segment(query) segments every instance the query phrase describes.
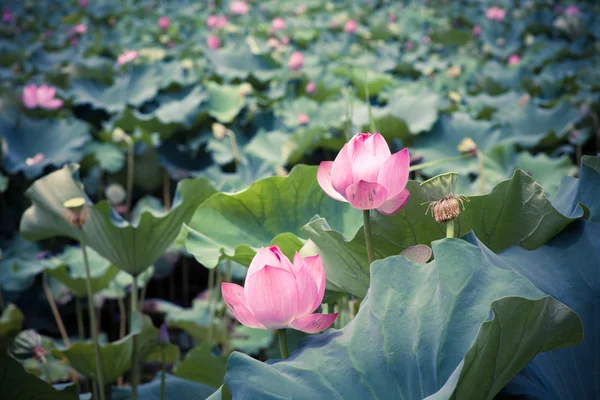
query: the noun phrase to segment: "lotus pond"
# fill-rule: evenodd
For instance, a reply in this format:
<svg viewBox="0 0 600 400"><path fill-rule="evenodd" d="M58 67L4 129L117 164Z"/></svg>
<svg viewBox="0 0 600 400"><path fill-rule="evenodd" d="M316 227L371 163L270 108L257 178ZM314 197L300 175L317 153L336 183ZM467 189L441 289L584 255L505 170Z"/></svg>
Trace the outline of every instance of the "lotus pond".
<svg viewBox="0 0 600 400"><path fill-rule="evenodd" d="M391 0L298 1L168 0L6 0L1 3L0 40L0 398L9 400L136 399L430 399L600 399L600 115L600 4L586 1L518 0L395 1Z"/></svg>

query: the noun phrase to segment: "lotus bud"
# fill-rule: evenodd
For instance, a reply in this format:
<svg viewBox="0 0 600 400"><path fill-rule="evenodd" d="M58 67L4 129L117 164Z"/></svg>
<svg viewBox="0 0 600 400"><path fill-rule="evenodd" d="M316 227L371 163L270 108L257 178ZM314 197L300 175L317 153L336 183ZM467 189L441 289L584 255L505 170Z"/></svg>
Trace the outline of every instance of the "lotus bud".
<svg viewBox="0 0 600 400"><path fill-rule="evenodd" d="M228 129L223 125L219 123L213 123L212 126L212 131L214 136L217 140L221 140L227 135Z"/></svg>
<svg viewBox="0 0 600 400"><path fill-rule="evenodd" d="M245 82L241 84L238 90L238 93L242 96L244 97L252 93L253 92L253 88L251 84L247 82Z"/></svg>
<svg viewBox="0 0 600 400"><path fill-rule="evenodd" d="M29 329L19 333L14 340L11 349L11 353L17 360L25 360L31 358L35 358L40 363L45 362L46 351L42 346L42 338L35 330Z"/></svg>
<svg viewBox="0 0 600 400"><path fill-rule="evenodd" d="M475 155L478 149L476 144L471 138L467 137L467 138L462 139L457 148L458 151L463 154L468 154Z"/></svg>
<svg viewBox="0 0 600 400"><path fill-rule="evenodd" d="M118 127L112 131L111 137L112 135L112 140L117 143L125 140L127 135L124 130Z"/></svg>

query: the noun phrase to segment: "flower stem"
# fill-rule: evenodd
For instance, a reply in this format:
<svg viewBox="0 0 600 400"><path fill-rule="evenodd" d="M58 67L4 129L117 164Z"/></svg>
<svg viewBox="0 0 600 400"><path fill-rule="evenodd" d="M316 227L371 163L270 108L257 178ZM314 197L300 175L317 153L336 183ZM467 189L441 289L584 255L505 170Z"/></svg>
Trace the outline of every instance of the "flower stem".
<svg viewBox="0 0 600 400"><path fill-rule="evenodd" d="M41 364L44 370L44 372L45 378L48 384L52 385L52 380L50 375L50 371L48 363L46 359L44 359Z"/></svg>
<svg viewBox="0 0 600 400"><path fill-rule="evenodd" d="M485 162L483 153L481 151L477 151L478 162L479 166L479 173L480 193L481 195L485 194L485 178L484 176Z"/></svg>
<svg viewBox="0 0 600 400"><path fill-rule="evenodd" d="M83 255L86 274L86 279L90 325L90 329L95 348L96 368L97 374L96 378L98 385L99 392L101 400L105 400L104 389L104 382L98 334L96 323L95 309L93 299L93 295L91 281L91 277L88 258L86 248L85 236L82 229L80 228L80 243Z"/></svg>
<svg viewBox="0 0 600 400"><path fill-rule="evenodd" d="M374 249L372 239L371 225L370 216L370 210L363 210L364 229L365 235L365 239L367 250L369 266L373 263L374 259Z"/></svg>
<svg viewBox="0 0 600 400"><path fill-rule="evenodd" d="M126 333L126 329L127 317L126 313L125 304L123 298L118 298L117 300L118 304L120 320L119 333L119 339L123 339L125 337ZM117 380L117 386L121 387L122 385L123 387L123 378L121 375Z"/></svg>
<svg viewBox="0 0 600 400"><path fill-rule="evenodd" d="M128 146L127 169L127 186L126 215L128 219L131 213L134 175L134 158L135 144L132 138L128 136L124 136L126 137L125 141L127 142Z"/></svg>
<svg viewBox="0 0 600 400"><path fill-rule="evenodd" d="M287 337L286 328L277 330L279 342L280 350L282 358L282 359L286 359L289 357L289 353L287 341Z"/></svg>
<svg viewBox="0 0 600 400"><path fill-rule="evenodd" d="M448 162L464 159L472 158L474 156L473 155L469 153L458 156L455 156L441 159L428 162L411 166L409 169L410 172L439 165Z"/></svg>
<svg viewBox="0 0 600 400"><path fill-rule="evenodd" d="M454 226L455 227L454 219L451 219L446 222L446 237L449 238L454 238L455 236Z"/></svg>
<svg viewBox="0 0 600 400"><path fill-rule="evenodd" d="M215 298L214 294L215 288L215 275L216 271L215 270L218 266L209 270L209 286L208 291L209 289L209 325L207 337L207 342L211 342L213 338L214 324L214 308Z"/></svg>
<svg viewBox="0 0 600 400"><path fill-rule="evenodd" d="M166 355L165 346L161 346L161 361L162 365L161 372L161 379L160 396L160 400L165 400L166 380Z"/></svg>
<svg viewBox="0 0 600 400"><path fill-rule="evenodd" d="M42 286L48 302L52 311L54 318L58 328L65 346L70 348L70 341L64 325L64 324L57 306L47 282L47 275L45 271L42 276Z"/></svg>
<svg viewBox="0 0 600 400"><path fill-rule="evenodd" d="M137 400L138 398L137 394L138 378L138 335L134 335L132 339L133 348L132 351L132 358L131 381L131 386L132 388L131 395L132 400ZM133 275L133 283L131 291L131 301L130 330L130 334L133 329L133 315L137 312L138 308L138 296L137 275Z"/></svg>
<svg viewBox="0 0 600 400"><path fill-rule="evenodd" d="M83 317L83 313L80 296L79 298L78 296L75 298L76 312L77 319L78 335L81 341L85 339L85 333Z"/></svg>
<svg viewBox="0 0 600 400"><path fill-rule="evenodd" d="M165 211L169 211L171 208L171 180L168 172L165 168L164 172L163 193L163 202Z"/></svg>

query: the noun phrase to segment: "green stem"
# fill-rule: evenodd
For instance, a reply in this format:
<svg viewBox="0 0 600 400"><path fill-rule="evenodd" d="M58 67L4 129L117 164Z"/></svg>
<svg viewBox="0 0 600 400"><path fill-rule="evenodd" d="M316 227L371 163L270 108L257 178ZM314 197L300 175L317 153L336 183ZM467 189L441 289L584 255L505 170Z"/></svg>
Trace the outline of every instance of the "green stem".
<svg viewBox="0 0 600 400"><path fill-rule="evenodd" d="M363 210L363 217L364 225L365 239L367 250L369 266L373 263L374 259L374 249L372 239L371 225L370 218L370 210Z"/></svg>
<svg viewBox="0 0 600 400"><path fill-rule="evenodd" d="M171 182L170 177L166 169L164 171L163 192L163 202L165 211L169 211L171 208Z"/></svg>
<svg viewBox="0 0 600 400"><path fill-rule="evenodd" d="M455 156L432 161L412 166L409 169L410 172L414 171L435 166L448 162L464 159L472 158L474 156L473 155L469 153L458 156Z"/></svg>
<svg viewBox="0 0 600 400"><path fill-rule="evenodd" d="M117 300L118 304L120 321L119 330L119 339L123 339L125 337L126 333L127 316L126 313L125 303L123 299L119 297ZM123 376L119 376L117 380L117 384L119 387L123 386Z"/></svg>
<svg viewBox="0 0 600 400"><path fill-rule="evenodd" d="M160 400L165 400L166 380L166 357L165 346L161 346L161 361L162 365L161 372L161 379L160 396Z"/></svg>
<svg viewBox="0 0 600 400"><path fill-rule="evenodd" d="M85 333L83 317L83 312L80 297L76 296L75 300L76 310L77 319L78 335L81 341L85 339Z"/></svg>
<svg viewBox="0 0 600 400"><path fill-rule="evenodd" d="M2 285L0 285L0 311L3 311L5 307L5 303L2 290Z"/></svg>
<svg viewBox="0 0 600 400"><path fill-rule="evenodd" d="M215 270L219 266L209 269L209 276L208 281L209 279L208 285L209 284L208 288L209 294L209 327L207 337L207 342L211 342L213 338L213 333L214 305L215 301L214 297L215 281Z"/></svg>
<svg viewBox="0 0 600 400"><path fill-rule="evenodd" d="M68 348L70 347L70 341L67 333L61 316L49 286L47 282L47 273L43 271L42 278L42 283L43 289L52 312L56 323L62 338L65 346Z"/></svg>
<svg viewBox="0 0 600 400"><path fill-rule="evenodd" d="M485 183L484 170L485 166L483 153L481 151L477 151L479 175L480 193L481 195L485 194Z"/></svg>
<svg viewBox="0 0 600 400"><path fill-rule="evenodd" d="M86 248L85 236L82 229L80 228L80 243L83 255L86 274L86 281L88 300L88 308L89 312L90 328L94 345L96 362L97 380L100 397L101 400L105 400L104 389L104 380L102 368L100 349L97 327L96 326L96 320L95 309L93 299L93 294L91 282L91 277L88 258Z"/></svg>
<svg viewBox="0 0 600 400"><path fill-rule="evenodd" d="M287 341L287 334L285 329L281 329L277 330L279 342L280 350L282 358L283 359L287 359L289 356L289 351Z"/></svg>
<svg viewBox="0 0 600 400"><path fill-rule="evenodd" d="M446 221L446 237L449 238L454 238L455 236L455 231L454 227L455 227L454 219L453 219Z"/></svg>
<svg viewBox="0 0 600 400"><path fill-rule="evenodd" d="M127 186L126 215L128 219L131 213L132 201L133 186L134 178L134 158L135 144L132 138L127 135L125 140L128 145L127 170Z"/></svg>
<svg viewBox="0 0 600 400"><path fill-rule="evenodd" d="M137 400L138 398L137 392L138 380L138 335L133 335L132 342L133 346L132 353L132 360L131 383L132 390L131 392L132 400ZM133 318L134 314L138 311L138 287L137 274L133 278L133 283L131 291L131 303L130 330L130 334L133 330Z"/></svg>
<svg viewBox="0 0 600 400"><path fill-rule="evenodd" d="M48 364L48 363L45 359L42 363L42 366L44 370L44 373L46 381L48 384L52 385L52 382L50 374L50 370Z"/></svg>

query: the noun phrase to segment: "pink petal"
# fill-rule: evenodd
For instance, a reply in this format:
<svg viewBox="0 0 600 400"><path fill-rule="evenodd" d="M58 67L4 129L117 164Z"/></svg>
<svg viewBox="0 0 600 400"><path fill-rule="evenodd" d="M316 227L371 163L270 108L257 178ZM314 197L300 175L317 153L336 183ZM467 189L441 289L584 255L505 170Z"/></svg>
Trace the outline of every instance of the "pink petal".
<svg viewBox="0 0 600 400"><path fill-rule="evenodd" d="M354 181L353 177L352 168L347 152L347 148L348 144L346 144L338 154L333 162L331 169L331 181L333 189L344 197L347 187L351 185Z"/></svg>
<svg viewBox="0 0 600 400"><path fill-rule="evenodd" d="M287 270L270 266L266 266L246 279L244 290L248 306L259 322L263 324L267 329L279 329L284 327L290 323L296 316L298 308L298 292L295 278L292 272Z"/></svg>
<svg viewBox="0 0 600 400"><path fill-rule="evenodd" d="M332 185L331 171L333 166L333 162L329 161L325 161L320 163L317 174L317 180L319 184L325 193L332 198L339 201L347 202L345 198L340 194L336 192Z"/></svg>
<svg viewBox="0 0 600 400"><path fill-rule="evenodd" d="M27 84L23 89L22 97L22 101L25 106L30 109L36 108L38 104L37 99L37 88L35 84Z"/></svg>
<svg viewBox="0 0 600 400"><path fill-rule="evenodd" d="M381 206L376 209L384 215L391 215L397 212L404 207L407 203L409 199L410 195L409 191L407 189L403 189L400 193L395 196L390 198L384 202Z"/></svg>
<svg viewBox="0 0 600 400"><path fill-rule="evenodd" d="M308 269L317 285L317 298L313 306L312 313L321 305L324 296L326 285L326 275L322 261L320 255L305 257L304 260L308 267Z"/></svg>
<svg viewBox="0 0 600 400"><path fill-rule="evenodd" d="M393 197L400 193L405 187L408 181L409 176L410 156L407 148L394 154L383 163L380 168L378 177L376 181L381 185L386 188L389 197Z"/></svg>
<svg viewBox="0 0 600 400"><path fill-rule="evenodd" d="M270 248L260 248L251 263L248 270L247 277L249 277L256 273L266 266L269 266L277 268L281 268L288 271L292 272L292 266L290 261L279 251L283 257L281 259L273 250L275 249L272 247Z"/></svg>
<svg viewBox="0 0 600 400"><path fill-rule="evenodd" d="M297 317L305 316L315 311L320 304L318 285L313 276L305 260L296 253L294 259L294 266L297 271L296 276L296 283L298 291L298 304ZM314 306L316 302L317 306L315 308Z"/></svg>
<svg viewBox="0 0 600 400"><path fill-rule="evenodd" d="M40 101L40 106L43 108L50 110L55 110L63 106L64 102L60 99L59 99L54 98L43 102Z"/></svg>
<svg viewBox="0 0 600 400"><path fill-rule="evenodd" d="M38 89L37 93L37 97L40 104L45 103L45 102L54 98L56 91L57 90L53 87L47 86L49 85L42 84Z"/></svg>
<svg viewBox="0 0 600 400"><path fill-rule="evenodd" d="M360 134L360 136L356 136L347 144L348 148L347 151L352 169L353 179L354 182L361 180L368 182L376 182L378 175L380 166L386 159L376 157L366 144L368 140L373 136L369 134Z"/></svg>
<svg viewBox="0 0 600 400"><path fill-rule="evenodd" d="M330 327L337 317L338 313L332 314L311 314L307 316L299 318L293 321L290 325L293 328L297 330L312 334L319 332Z"/></svg>
<svg viewBox="0 0 600 400"><path fill-rule="evenodd" d="M380 133L376 132L376 133L367 138L364 142L364 146L374 154L378 158L382 159L386 159L391 156L391 152L387 143L384 137Z"/></svg>
<svg viewBox="0 0 600 400"><path fill-rule="evenodd" d="M382 185L374 182L366 182L362 180L357 183L350 185L346 190L346 197L352 206L355 208L363 210L368 210L380 207L384 203L388 196L387 191Z"/></svg>
<svg viewBox="0 0 600 400"><path fill-rule="evenodd" d="M236 284L223 282L221 288L223 297L228 307L239 322L248 327L265 329L265 327L259 322L246 305L246 301L243 287Z"/></svg>

